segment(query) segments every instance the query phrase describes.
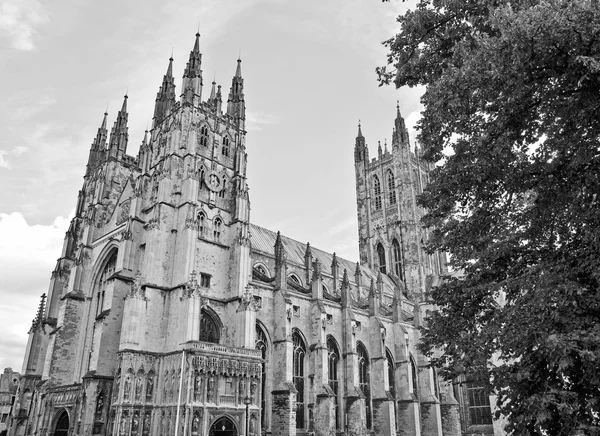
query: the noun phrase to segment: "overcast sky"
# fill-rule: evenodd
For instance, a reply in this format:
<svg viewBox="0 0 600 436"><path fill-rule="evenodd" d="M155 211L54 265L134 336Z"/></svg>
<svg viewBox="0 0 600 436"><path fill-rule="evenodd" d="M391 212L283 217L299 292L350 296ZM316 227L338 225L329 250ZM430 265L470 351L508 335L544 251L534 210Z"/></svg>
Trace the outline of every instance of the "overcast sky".
<svg viewBox="0 0 600 436"><path fill-rule="evenodd" d="M42 293L46 292L81 185L90 145L107 106L111 126L127 89L129 96L129 155L136 155L146 127L151 122L156 94L173 51L177 96L181 90L181 76L199 27L205 87L215 78L227 95L240 51L246 96L248 171L252 222L351 260L358 259L357 226L354 181L353 147L359 118L372 156L376 155L377 141L390 143L397 99L409 126L413 126L420 114L419 89L378 88L374 67L386 64L386 50L380 43L397 32L396 17L416 1L344 0L280 0L192 1L134 0L77 1L1 0L0 7L0 81L3 95L0 113L0 369L10 366L20 372L29 327Z"/></svg>

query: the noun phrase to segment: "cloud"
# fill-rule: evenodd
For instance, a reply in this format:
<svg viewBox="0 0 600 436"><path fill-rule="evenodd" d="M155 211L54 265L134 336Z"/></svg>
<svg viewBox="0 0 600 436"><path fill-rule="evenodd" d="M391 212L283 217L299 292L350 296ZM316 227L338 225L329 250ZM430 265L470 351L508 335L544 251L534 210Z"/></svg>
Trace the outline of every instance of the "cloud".
<svg viewBox="0 0 600 436"><path fill-rule="evenodd" d="M29 51L33 50L35 47L33 40L35 27L49 20L46 8L40 0L4 0L0 5L0 32L9 40L12 47L18 50Z"/></svg>
<svg viewBox="0 0 600 436"><path fill-rule="evenodd" d="M12 150L12 154L16 156L18 156L28 151L29 149L28 147L22 146L15 146Z"/></svg>
<svg viewBox="0 0 600 436"><path fill-rule="evenodd" d="M58 216L50 225L29 225L21 212L8 213L0 213L0 264L3 272L0 276L0 293L3 297L0 303L0 317L3 321L0 337L0 349L3 349L0 368L8 366L19 370L24 355L29 323L35 314L40 295L47 291L50 275L61 252L65 233L71 219Z"/></svg>
<svg viewBox="0 0 600 436"><path fill-rule="evenodd" d="M8 154L8 152L3 150L0 150L0 168L12 169L9 163L5 158Z"/></svg>
<svg viewBox="0 0 600 436"><path fill-rule="evenodd" d="M262 131L264 126L275 124L279 120L277 116L268 114L260 113L248 112L246 117L247 127L248 131Z"/></svg>
<svg viewBox="0 0 600 436"><path fill-rule="evenodd" d="M56 103L55 99L49 96L40 97L38 96L31 96L24 101L20 95L19 97L19 104L12 114L13 119L24 121L42 112Z"/></svg>

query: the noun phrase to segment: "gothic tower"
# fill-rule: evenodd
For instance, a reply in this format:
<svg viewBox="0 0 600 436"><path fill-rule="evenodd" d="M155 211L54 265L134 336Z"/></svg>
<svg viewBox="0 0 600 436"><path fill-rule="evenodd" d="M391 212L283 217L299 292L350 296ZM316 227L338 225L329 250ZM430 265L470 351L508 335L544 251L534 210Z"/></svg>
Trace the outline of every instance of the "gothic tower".
<svg viewBox="0 0 600 436"><path fill-rule="evenodd" d="M390 153L386 142L383 149L379 141L377 157L369 160L368 148L359 123L355 146L355 165L360 261L398 281L405 283L408 292L414 294L423 294L440 274L446 271L446 261L444 253L427 254L423 248L428 236L428 230L421 225L420 220L425 211L417 205L416 197L427 183L432 166L422 161L419 156L419 149L411 147L407 130L398 104L392 136L392 148Z"/></svg>

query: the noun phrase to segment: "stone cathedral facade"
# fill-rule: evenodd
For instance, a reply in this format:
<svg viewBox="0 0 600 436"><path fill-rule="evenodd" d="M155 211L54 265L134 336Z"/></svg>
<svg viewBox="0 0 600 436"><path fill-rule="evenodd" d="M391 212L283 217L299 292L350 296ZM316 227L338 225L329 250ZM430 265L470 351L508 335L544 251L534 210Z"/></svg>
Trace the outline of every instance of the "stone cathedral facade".
<svg viewBox="0 0 600 436"><path fill-rule="evenodd" d="M441 382L417 349L419 327L430 308L424 296L446 270L444 254L427 255L422 246L428 235L418 222L423 212L414 199L427 181L429 168L412 149L399 108L395 122L391 150L379 146L378 156L371 160L360 126L354 146L360 262L352 262L251 223L246 170L247 166L244 85L239 59L225 102L220 85L204 88L198 34L177 97L171 58L157 96L152 129L143 138L137 157L128 155L127 95L109 132L106 114L92 144L75 215L65 237L63 249L30 330L22 376L9 425L9 435L215 436L360 435L458 436L464 419L451 386Z"/></svg>

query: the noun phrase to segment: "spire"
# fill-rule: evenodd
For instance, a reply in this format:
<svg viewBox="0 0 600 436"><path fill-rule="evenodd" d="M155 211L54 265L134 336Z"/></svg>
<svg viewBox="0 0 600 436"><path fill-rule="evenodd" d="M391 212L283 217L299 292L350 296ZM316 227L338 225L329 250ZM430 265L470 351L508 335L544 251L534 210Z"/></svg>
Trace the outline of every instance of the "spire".
<svg viewBox="0 0 600 436"><path fill-rule="evenodd" d="M384 151L387 155L388 152L387 139L384 139Z"/></svg>
<svg viewBox="0 0 600 436"><path fill-rule="evenodd" d="M378 155L381 156L382 154L382 149L380 141L378 141Z"/></svg>
<svg viewBox="0 0 600 436"><path fill-rule="evenodd" d="M127 105L128 96L126 93L121 109L117 115L117 118L111 130L109 145L109 157L113 157L119 160L125 155L127 147L128 137L128 128L127 124L128 120Z"/></svg>
<svg viewBox="0 0 600 436"><path fill-rule="evenodd" d="M158 124L168 115L175 104L175 86L172 72L173 68L173 57L171 55L167 70L160 87L155 102L154 123L155 127Z"/></svg>
<svg viewBox="0 0 600 436"><path fill-rule="evenodd" d="M200 78L202 73L201 68L201 55L199 47L199 42L200 34L196 32L196 37L193 49L190 53L189 59L184 72L184 78Z"/></svg>
<svg viewBox="0 0 600 436"><path fill-rule="evenodd" d="M213 79L211 90L211 92L210 96L209 101L213 102L216 98L216 83Z"/></svg>
<svg viewBox="0 0 600 436"><path fill-rule="evenodd" d="M238 58L237 62L236 73L235 72L235 77L241 78L242 77L241 70L241 58Z"/></svg>
<svg viewBox="0 0 600 436"><path fill-rule="evenodd" d="M393 147L395 147L402 143L408 143L408 132L405 125L405 121L401 114L400 110L399 101L397 101L397 112L393 130L392 139L392 143Z"/></svg>
<svg viewBox="0 0 600 436"><path fill-rule="evenodd" d="M106 147L107 133L107 117L108 113L106 111L103 116L103 119L100 127L98 128L96 136L93 141L90 150L86 172L86 176L94 168L98 166L104 159L105 151Z"/></svg>
<svg viewBox="0 0 600 436"><path fill-rule="evenodd" d="M201 60L202 56L200 52L199 43L200 34L199 31L196 35L195 41L193 49L190 53L188 62L187 62L183 77L182 88L182 97L181 101L182 105L189 104L196 106L200 106L202 87L202 79Z"/></svg>
<svg viewBox="0 0 600 436"><path fill-rule="evenodd" d="M359 119L358 126L358 134L356 138L355 145L355 162L359 162L364 161L368 162L368 150L366 146L365 139L362 133L361 123Z"/></svg>
<svg viewBox="0 0 600 436"><path fill-rule="evenodd" d="M236 72L233 78L227 103L227 114L236 119L240 120L243 128L243 122L245 119L245 103L243 89L243 79L241 73L241 59L238 59L237 64Z"/></svg>

